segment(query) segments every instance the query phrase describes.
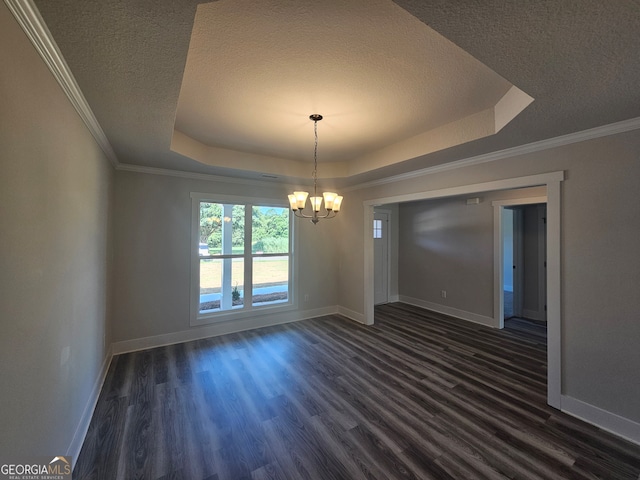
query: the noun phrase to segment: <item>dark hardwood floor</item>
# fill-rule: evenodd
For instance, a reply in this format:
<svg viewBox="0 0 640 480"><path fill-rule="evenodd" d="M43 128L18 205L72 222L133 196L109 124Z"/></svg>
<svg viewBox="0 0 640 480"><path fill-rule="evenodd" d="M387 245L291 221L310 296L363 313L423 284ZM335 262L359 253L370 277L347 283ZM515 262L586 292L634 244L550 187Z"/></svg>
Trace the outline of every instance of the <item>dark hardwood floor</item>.
<svg viewBox="0 0 640 480"><path fill-rule="evenodd" d="M640 448L546 406L546 333L544 327L513 319L502 332L398 303L377 307L375 326L365 327L337 316L332 316L121 355L114 357L73 476L78 479L396 479L638 479L640 474Z"/></svg>

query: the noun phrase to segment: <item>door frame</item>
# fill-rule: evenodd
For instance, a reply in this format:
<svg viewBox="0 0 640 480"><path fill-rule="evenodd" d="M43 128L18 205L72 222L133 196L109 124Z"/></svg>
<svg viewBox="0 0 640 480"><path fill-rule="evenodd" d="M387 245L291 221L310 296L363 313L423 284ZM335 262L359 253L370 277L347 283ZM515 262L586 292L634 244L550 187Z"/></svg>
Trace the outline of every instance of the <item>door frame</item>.
<svg viewBox="0 0 640 480"><path fill-rule="evenodd" d="M547 270L546 274L547 284L547 360L548 364L547 385L547 404L560 410L561 404L562 369L561 360L561 210L561 183L566 176L563 170L552 172L460 186L363 200L363 272L364 276L363 287L363 324L372 325L374 321L373 249L372 226L374 206L479 193L493 191L538 186L547 186Z"/></svg>
<svg viewBox="0 0 640 480"><path fill-rule="evenodd" d="M547 196L492 201L492 205L494 208L494 310L494 321L497 327L501 329L504 328L504 308L503 273L504 263L502 218L505 207L514 207L524 205L547 203ZM519 291L522 292L522 263L519 259L520 265L518 274ZM515 305L516 275L514 272L514 309ZM515 235L515 217L514 215L514 237ZM514 263L516 254L514 250ZM517 255L522 256L521 251Z"/></svg>
<svg viewBox="0 0 640 480"><path fill-rule="evenodd" d="M375 214L380 213L386 215L387 220L386 224L383 229L383 236L386 242L386 256L387 254L386 263L386 285L387 289L386 296L387 300L386 303L389 303L390 299L390 276L391 266L390 243L391 237L390 232L390 228L392 211L389 209L374 207L374 221L375 219ZM374 266L373 273L375 279L375 258L374 261ZM375 288L374 290L374 305L375 303Z"/></svg>

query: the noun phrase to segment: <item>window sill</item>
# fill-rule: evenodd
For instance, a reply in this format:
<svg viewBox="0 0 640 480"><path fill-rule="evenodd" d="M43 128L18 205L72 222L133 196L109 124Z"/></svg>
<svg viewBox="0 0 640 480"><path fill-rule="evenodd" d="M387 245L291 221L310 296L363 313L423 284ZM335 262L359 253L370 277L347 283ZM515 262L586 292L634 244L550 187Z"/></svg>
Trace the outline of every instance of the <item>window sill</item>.
<svg viewBox="0 0 640 480"><path fill-rule="evenodd" d="M259 306L255 308L229 311L198 314L195 319L191 318L190 326L194 327L234 321L251 317L258 317L266 315L271 315L295 310L297 306L291 302L272 306Z"/></svg>

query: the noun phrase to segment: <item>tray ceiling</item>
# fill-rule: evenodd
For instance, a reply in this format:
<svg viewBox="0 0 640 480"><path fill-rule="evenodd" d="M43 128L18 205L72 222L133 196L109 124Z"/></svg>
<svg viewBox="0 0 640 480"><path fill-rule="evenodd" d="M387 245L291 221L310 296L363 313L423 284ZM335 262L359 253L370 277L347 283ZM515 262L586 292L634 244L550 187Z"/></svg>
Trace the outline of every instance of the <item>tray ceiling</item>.
<svg viewBox="0 0 640 480"><path fill-rule="evenodd" d="M45 23L122 165L159 168L246 178L279 177L273 180L303 182L308 179L313 139L310 113L322 113L326 117L319 125L320 175L334 177L336 186L354 184L498 151L640 116L640 34L640 3L635 0L552 0L541 2L507 2L496 0L419 0L323 2L225 0L204 3L196 0L34 0Z"/></svg>
<svg viewBox="0 0 640 480"><path fill-rule="evenodd" d="M178 101L172 150L208 164L278 174L305 175L313 150L313 127L307 116L317 112L325 117L319 125L321 176L339 177L362 173L495 133L533 100L529 96L461 49L389 0L316 1L312 0L223 0L198 6Z"/></svg>

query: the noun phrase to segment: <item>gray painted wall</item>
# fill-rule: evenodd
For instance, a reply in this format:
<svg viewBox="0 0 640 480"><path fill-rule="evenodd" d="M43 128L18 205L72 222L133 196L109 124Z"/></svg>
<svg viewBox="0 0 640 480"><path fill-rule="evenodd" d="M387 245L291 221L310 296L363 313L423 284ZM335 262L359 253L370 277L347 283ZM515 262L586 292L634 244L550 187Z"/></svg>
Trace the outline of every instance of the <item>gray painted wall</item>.
<svg viewBox="0 0 640 480"><path fill-rule="evenodd" d="M545 207L536 205L529 205L521 207L523 214L523 298L522 305L524 317L536 320L545 320L544 309L541 307L544 303L540 297L540 262L544 262L544 257L541 258L540 231L539 218L542 213L540 209Z"/></svg>
<svg viewBox="0 0 640 480"><path fill-rule="evenodd" d="M43 455L65 455L88 404L106 355L104 344L110 342L108 323L108 287L109 225L113 170L64 94L4 4L0 2L0 64L4 66L0 79L0 339L0 459L8 461Z"/></svg>
<svg viewBox="0 0 640 480"><path fill-rule="evenodd" d="M115 231L114 341L118 342L197 329L189 326L191 201L190 194L194 192L241 196L245 198L274 198L286 201L288 189L279 184L248 185L237 183L209 181L122 171L116 174ZM323 221L314 226L310 221L296 218L294 222L298 259L298 273L295 282L299 310L304 311L337 305L338 250L339 226L337 219ZM304 302L304 294L309 294L309 300Z"/></svg>
<svg viewBox="0 0 640 480"><path fill-rule="evenodd" d="M116 173L116 222L110 224L114 173L38 55L2 3L0 7L0 64L11 67L11 75L0 76L0 252L0 365L0 425L0 451L3 457L21 454L60 454L59 448L70 444L106 355L104 343L188 330L188 247L189 191L211 191L239 195L282 195L287 192L275 186L256 187L123 172ZM637 202L637 180L640 176L640 136L634 131L454 170L346 192L344 209L338 219L314 227L307 222L298 222L299 252L298 294L310 293L312 299L301 310L337 304L356 313L364 313L363 271L363 200L380 198L560 170L567 172L562 192L562 327L563 393L640 423L640 384L636 378L640 368L639 277L640 259L636 243L640 232L640 206ZM108 321L110 231L115 235L113 338ZM466 299L466 307L488 312L483 300ZM506 128L497 135L509 135Z"/></svg>
<svg viewBox="0 0 640 480"><path fill-rule="evenodd" d="M491 201L534 197L546 194L543 188L483 193L480 204L466 205L467 196L420 201L400 204L399 215L399 295L488 317L493 317L493 248L493 209ZM446 299L441 296L442 290L447 292Z"/></svg>
<svg viewBox="0 0 640 480"><path fill-rule="evenodd" d="M346 198L349 204L361 206L344 211L343 223L354 225L341 236L352 252L360 252L363 248L364 201L389 198L394 196L562 170L567 174L562 186L561 236L562 326L562 393L592 405L635 421L640 422L640 383L636 380L640 367L640 323L637 319L640 308L640 297L636 294L640 281L640 253L637 247L637 239L640 235L640 205L637 201L637 180L640 176L640 136L636 130L491 162L351 191ZM340 305L364 314L364 255L356 254L341 257ZM490 310L482 303L483 312Z"/></svg>

